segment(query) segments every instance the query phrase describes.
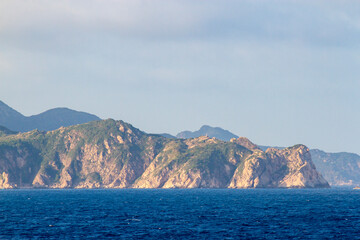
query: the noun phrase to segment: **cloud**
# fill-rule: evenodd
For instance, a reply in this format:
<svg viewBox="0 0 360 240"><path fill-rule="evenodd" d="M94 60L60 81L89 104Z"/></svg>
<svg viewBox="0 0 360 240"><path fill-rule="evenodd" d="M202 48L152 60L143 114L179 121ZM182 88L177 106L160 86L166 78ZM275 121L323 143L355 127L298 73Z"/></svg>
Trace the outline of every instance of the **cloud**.
<svg viewBox="0 0 360 240"><path fill-rule="evenodd" d="M0 93L2 100L24 113L30 115L52 107L65 106L98 114L105 118L110 117L126 120L147 131L177 131L214 123L232 130L238 134L253 137L258 143L284 145L300 142L315 144L322 141L336 147L338 140L327 135L327 129L334 129L333 135L346 135L353 140L353 150L359 145L356 134L349 131L346 118L359 119L358 81L360 60L359 53L360 5L359 1L304 1L282 0L263 1L211 0L202 1L188 0L128 0L124 1L80 0L49 1L41 0L0 0ZM348 128L332 128L338 123Z"/></svg>
<svg viewBox="0 0 360 240"><path fill-rule="evenodd" d="M183 5L176 1L170 1L165 3L162 1L107 1L105 5L103 1L94 0L86 1L59 1L55 2L43 1L35 1L27 2L15 0L1 3L1 13L2 17L1 26L2 31L26 32L35 30L35 32L50 31L78 31L81 33L85 31L96 31L113 32L124 36L128 35L139 36L150 36L154 34L164 34L167 32L174 34L181 33L193 28L197 21L197 16L190 6Z"/></svg>
<svg viewBox="0 0 360 240"><path fill-rule="evenodd" d="M194 39L206 41L226 40L269 41L288 41L303 44L330 45L336 46L357 45L359 41L355 41L360 37L360 18L357 14L360 10L360 4L356 1L318 1L314 3L310 1L220 1L216 0L204 1L181 0L175 1L143 0L121 1L102 1L98 0L58 1L28 1L15 0L0 2L0 33L1 37L26 38L47 38L53 40L59 37L66 42L66 38L72 39L93 37L100 34L117 38L142 39L160 41L180 41L188 39Z"/></svg>

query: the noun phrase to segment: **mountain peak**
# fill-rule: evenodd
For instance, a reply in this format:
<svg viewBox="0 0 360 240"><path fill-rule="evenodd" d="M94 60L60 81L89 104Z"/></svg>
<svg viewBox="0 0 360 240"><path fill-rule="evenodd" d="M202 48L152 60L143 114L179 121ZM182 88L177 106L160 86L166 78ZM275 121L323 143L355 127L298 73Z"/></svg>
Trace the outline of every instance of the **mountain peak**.
<svg viewBox="0 0 360 240"><path fill-rule="evenodd" d="M208 125L204 125L199 129L202 130L206 130L214 128Z"/></svg>
<svg viewBox="0 0 360 240"><path fill-rule="evenodd" d="M17 126L19 126L23 125L26 117L12 108L0 100L0 125L12 130L17 130Z"/></svg>
<svg viewBox="0 0 360 240"><path fill-rule="evenodd" d="M177 134L176 137L181 138L194 138L202 136L214 137L220 140L226 141L230 141L230 139L234 138L238 138L238 136L230 132L219 127L212 127L208 125L204 125L198 130L193 132L189 131L184 131Z"/></svg>
<svg viewBox="0 0 360 240"><path fill-rule="evenodd" d="M37 129L46 131L58 129L62 126L65 126L63 127L79 124L97 120L100 120L100 118L94 115L69 109L64 107L51 109L39 114L28 117L26 117L20 113L10 107L0 100L0 125L5 127L11 130L16 131L25 132Z"/></svg>
<svg viewBox="0 0 360 240"><path fill-rule="evenodd" d="M3 114L4 116L4 114L8 116L24 116L6 104L2 101L0 99L0 120Z"/></svg>

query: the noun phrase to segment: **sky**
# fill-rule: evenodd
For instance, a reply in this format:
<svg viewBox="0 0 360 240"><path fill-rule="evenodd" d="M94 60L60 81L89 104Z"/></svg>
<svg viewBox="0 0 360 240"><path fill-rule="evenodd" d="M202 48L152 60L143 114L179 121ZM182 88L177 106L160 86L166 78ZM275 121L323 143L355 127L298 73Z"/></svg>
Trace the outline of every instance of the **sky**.
<svg viewBox="0 0 360 240"><path fill-rule="evenodd" d="M66 0L60 1L30 0L0 0L0 100L27 116L34 115L54 107L65 107L94 114L104 119L111 118L125 121L146 132L175 134L184 130L197 130L204 124L221 127L261 145L288 146L300 143L330 152L346 151L360 154L360 13L360 1L334 1L250 0L246 1L230 0L126 0Z"/></svg>

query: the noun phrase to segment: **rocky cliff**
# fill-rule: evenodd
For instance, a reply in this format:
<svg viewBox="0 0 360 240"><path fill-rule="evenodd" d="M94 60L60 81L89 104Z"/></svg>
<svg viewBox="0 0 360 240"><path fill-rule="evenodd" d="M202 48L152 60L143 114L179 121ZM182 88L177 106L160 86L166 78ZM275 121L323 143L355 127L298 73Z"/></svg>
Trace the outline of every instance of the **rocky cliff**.
<svg viewBox="0 0 360 240"><path fill-rule="evenodd" d="M299 145L281 150L269 149L265 152L245 138L234 139L230 142L225 142L217 139L204 136L190 139L168 139L159 135L147 134L122 121L109 120L97 121L64 128L48 132L34 131L18 134L3 130L0 135L0 188L32 187L53 188L226 188L244 188L289 187L293 188L314 187L328 187L329 185L316 170L308 150L305 146Z"/></svg>
<svg viewBox="0 0 360 240"><path fill-rule="evenodd" d="M360 157L358 154L345 152L331 153L316 149L310 149L311 158L316 167L317 171L321 173L331 186L360 186ZM205 125L198 130L193 132L187 131L180 132L177 136L179 138L192 138L202 136L216 137L218 139L225 141L235 141L239 144L251 150L259 149L265 152L270 148L275 148L281 150L285 147L265 146L250 144L246 138L238 137L234 134L217 126L216 128ZM163 136L169 138L176 138L168 134L160 134ZM237 139L230 140L235 137Z"/></svg>

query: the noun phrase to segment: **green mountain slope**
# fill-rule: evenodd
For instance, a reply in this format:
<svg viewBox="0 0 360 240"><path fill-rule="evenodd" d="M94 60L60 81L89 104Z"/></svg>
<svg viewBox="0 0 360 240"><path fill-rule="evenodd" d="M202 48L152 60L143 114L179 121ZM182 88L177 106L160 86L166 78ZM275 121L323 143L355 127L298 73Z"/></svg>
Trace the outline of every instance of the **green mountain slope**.
<svg viewBox="0 0 360 240"><path fill-rule="evenodd" d="M305 146L300 145L282 150L270 149L264 152L244 137L228 143L214 138L202 137L191 139L168 139L159 135L144 133L126 122L110 120L95 121L79 125L61 128L53 131L45 132L35 130L30 132L18 134L3 134L0 138L0 188L25 187L70 188L91 188L95 187L110 188L228 188L285 187L328 187L327 182L317 173L308 150Z"/></svg>

